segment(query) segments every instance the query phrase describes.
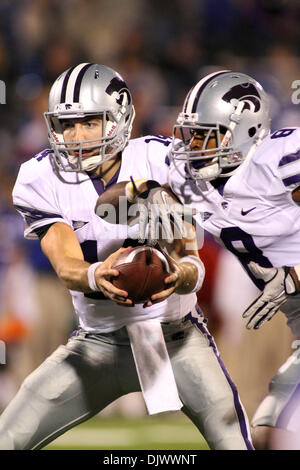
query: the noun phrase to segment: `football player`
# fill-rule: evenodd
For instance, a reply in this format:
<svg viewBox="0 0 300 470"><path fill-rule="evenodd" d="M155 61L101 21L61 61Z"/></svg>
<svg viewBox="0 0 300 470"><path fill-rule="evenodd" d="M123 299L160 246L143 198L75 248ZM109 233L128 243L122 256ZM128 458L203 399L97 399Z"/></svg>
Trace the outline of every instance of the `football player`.
<svg viewBox="0 0 300 470"><path fill-rule="evenodd" d="M247 328L259 328L281 308L287 318L287 323L296 336L300 336L300 297L299 293L300 261L300 142L300 128L290 127L270 133L269 98L258 82L245 74L228 71L219 71L203 78L188 93L174 129L169 160L170 167L169 180L172 189L181 202L197 210L195 220L219 242L236 256L252 280L262 293L246 310L242 316L248 319ZM269 394L258 408L253 419L256 448L268 448L274 436L284 434L288 437L290 432L299 432L299 395L297 400L300 378L299 354L296 350L271 381ZM148 199L149 209L152 201L150 193ZM298 434L297 448L300 449L300 438ZM270 433L271 428L278 429ZM161 197L161 205L165 204Z"/></svg>
<svg viewBox="0 0 300 470"><path fill-rule="evenodd" d="M98 413L111 402L125 394L142 390L149 414L180 408L194 422L212 449L252 449L247 420L236 389L223 365L203 317L196 305L196 292L202 284L204 269L195 245L186 250L182 242L169 252L172 271L166 280L166 288L158 297L153 296L145 305L133 305L126 292L115 287L111 281L112 276L119 276L113 264L117 257L137 241L136 229L121 224L112 225L96 215L94 209L99 196L110 189L117 182L143 178L155 180L162 184L168 180L168 168L165 163L165 155L172 139L152 136L129 140L134 114L131 94L122 77L110 68L99 64L83 63L75 66L62 73L52 86L49 98L49 111L45 113L51 148L44 150L21 166L13 192L15 208L22 214L25 224L25 238L40 238L42 250L51 262L59 278L70 291L75 311L79 319L79 326L66 345L62 345L25 380L16 396L0 417L0 449L40 449L70 428Z"/></svg>

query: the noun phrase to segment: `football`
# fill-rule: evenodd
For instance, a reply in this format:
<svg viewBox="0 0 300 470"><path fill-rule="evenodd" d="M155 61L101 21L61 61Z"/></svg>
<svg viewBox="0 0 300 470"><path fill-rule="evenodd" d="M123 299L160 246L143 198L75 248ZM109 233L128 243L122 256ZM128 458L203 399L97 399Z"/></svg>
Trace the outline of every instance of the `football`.
<svg viewBox="0 0 300 470"><path fill-rule="evenodd" d="M113 267L119 271L119 276L112 278L112 282L115 286L128 292L128 298L132 300L135 304L144 303L154 294L159 292L165 289L164 279L170 274L170 266L165 256L158 250L149 246L139 246L129 249L125 254L121 254L115 262Z"/></svg>
<svg viewBox="0 0 300 470"><path fill-rule="evenodd" d="M127 216L129 204L127 201L125 194L125 187L128 182L120 182L113 185L105 191L98 197L95 208L95 213L102 219L109 223L115 224L116 223L127 223ZM119 216L120 211L124 216L125 220L121 221ZM123 207L120 208L120 200L123 196Z"/></svg>

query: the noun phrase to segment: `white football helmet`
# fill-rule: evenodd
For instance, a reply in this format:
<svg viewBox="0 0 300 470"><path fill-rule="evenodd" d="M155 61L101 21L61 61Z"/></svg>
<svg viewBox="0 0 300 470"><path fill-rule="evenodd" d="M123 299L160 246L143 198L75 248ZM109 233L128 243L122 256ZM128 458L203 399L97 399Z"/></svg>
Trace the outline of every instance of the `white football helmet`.
<svg viewBox="0 0 300 470"><path fill-rule="evenodd" d="M110 159L123 150L129 140L135 113L130 92L122 77L112 69L103 65L88 63L82 63L69 69L60 75L54 83L50 91L49 100L49 111L44 114L48 130L49 142L55 154L57 167L64 171L78 172L92 170L104 162ZM102 136L96 139L68 142L64 140L61 120L91 117L101 117L102 123ZM100 152L90 157L82 158L82 152L98 148Z"/></svg>
<svg viewBox="0 0 300 470"><path fill-rule="evenodd" d="M173 131L173 137L170 157L173 161L175 166L182 175L198 180L213 180L219 177L230 177L240 164L244 161L246 157L251 155L257 145L270 131L269 100L267 95L260 84L248 75L225 70L208 75L198 82L190 91L185 100L182 111L179 115ZM190 144L195 133L202 135L204 139L202 149L192 150ZM213 136L216 140L216 148L206 148L208 141ZM184 165L178 163L184 161Z"/></svg>

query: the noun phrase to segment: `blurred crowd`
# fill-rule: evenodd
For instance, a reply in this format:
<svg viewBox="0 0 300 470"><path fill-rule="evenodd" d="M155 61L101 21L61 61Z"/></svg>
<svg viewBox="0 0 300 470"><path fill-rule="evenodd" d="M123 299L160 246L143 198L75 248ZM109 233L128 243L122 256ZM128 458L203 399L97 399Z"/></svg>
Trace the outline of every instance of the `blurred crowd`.
<svg viewBox="0 0 300 470"><path fill-rule="evenodd" d="M41 252L39 242L24 241L22 221L12 207L11 192L20 164L49 145L43 117L50 87L59 74L76 63L95 62L110 66L120 72L132 92L136 113L132 138L147 134L170 135L177 115L187 92L201 77L213 71L227 69L248 73L262 83L271 98L272 129L293 125L300 125L299 105L292 103L292 83L300 77L300 35L299 31L300 5L299 0L174 0L0 0L0 79L6 84L6 104L0 104L0 275L0 337L7 345L6 366L0 364L0 377L6 385L0 394L0 409L7 403L22 379L65 339L76 325L69 297ZM216 246L208 236L202 254L209 266L205 288L199 293L199 301L211 319L213 333L227 332L233 345L239 345L242 337L240 311L257 293L231 256ZM278 361L285 357L286 349L282 339L282 348L272 363L275 372ZM239 290L240 300L233 288L238 278L243 287ZM238 382L241 376L236 372Z"/></svg>

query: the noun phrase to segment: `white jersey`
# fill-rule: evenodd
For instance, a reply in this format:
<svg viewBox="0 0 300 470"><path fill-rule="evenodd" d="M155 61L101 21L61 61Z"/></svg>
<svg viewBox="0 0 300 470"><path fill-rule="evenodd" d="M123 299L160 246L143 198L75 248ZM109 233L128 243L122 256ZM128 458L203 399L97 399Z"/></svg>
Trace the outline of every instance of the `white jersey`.
<svg viewBox="0 0 300 470"><path fill-rule="evenodd" d="M22 214L25 224L25 238L36 239L35 229L56 222L63 222L72 227L82 248L85 260L91 263L104 260L127 242L127 246L131 245L130 239L136 242L138 225L130 228L126 225L111 224L100 218L94 212L97 199L104 189L101 179L90 179L86 173L63 173L64 183L53 169L52 162L53 155L51 150L47 149L23 164L21 166L13 192L13 199L16 209ZM96 333L113 331L133 322L148 319L159 319L163 322L179 319L189 313L196 305L196 294L180 295L174 294L164 301L144 309L141 305L125 308L108 299L101 293L86 294L78 291L70 291L75 311L79 317L79 324L84 330ZM130 180L131 175L135 180L142 178L153 179L165 184L168 177L168 169L165 160L170 139L159 136L148 136L129 141L122 154L122 162L119 170L106 187L118 182Z"/></svg>
<svg viewBox="0 0 300 470"><path fill-rule="evenodd" d="M197 211L196 220L204 229L213 234L217 241L236 255L257 287L264 289L263 281L254 278L248 267L249 261L254 261L264 267L272 267L293 266L300 263L300 207L292 200L291 191L300 185L300 128L286 128L275 132L263 140L249 160L244 162L233 176L229 178L223 189L223 194L213 188L210 183L198 182L198 187L194 181L184 179L176 170L173 164L170 165L169 184L183 203L192 205Z"/></svg>

